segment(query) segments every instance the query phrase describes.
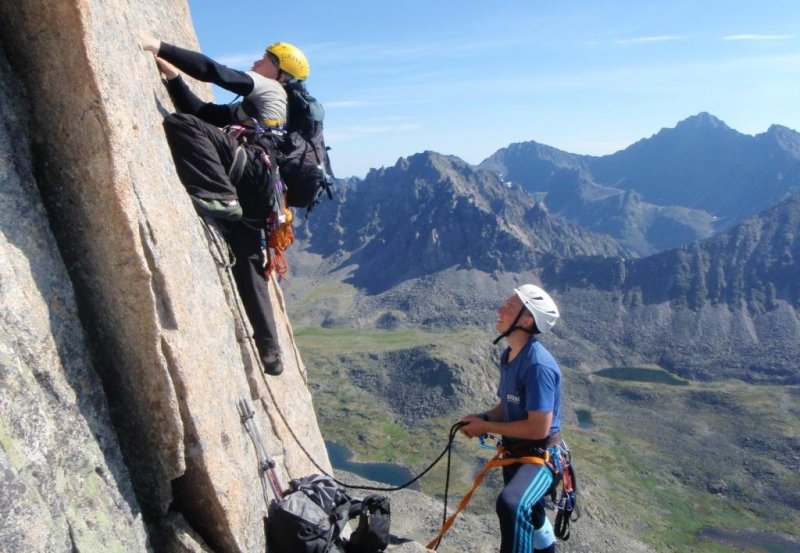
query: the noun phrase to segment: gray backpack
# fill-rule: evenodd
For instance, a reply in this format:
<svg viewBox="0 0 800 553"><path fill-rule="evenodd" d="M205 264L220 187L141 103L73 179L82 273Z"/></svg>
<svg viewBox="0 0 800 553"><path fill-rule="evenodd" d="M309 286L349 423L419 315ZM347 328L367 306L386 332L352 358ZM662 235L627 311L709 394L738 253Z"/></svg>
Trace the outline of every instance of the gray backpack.
<svg viewBox="0 0 800 553"><path fill-rule="evenodd" d="M328 477L316 475L306 477L290 481L288 493L279 501L271 502L268 523L268 550L272 553L326 553L342 551L344 544L340 537L342 531L350 516L351 498Z"/></svg>

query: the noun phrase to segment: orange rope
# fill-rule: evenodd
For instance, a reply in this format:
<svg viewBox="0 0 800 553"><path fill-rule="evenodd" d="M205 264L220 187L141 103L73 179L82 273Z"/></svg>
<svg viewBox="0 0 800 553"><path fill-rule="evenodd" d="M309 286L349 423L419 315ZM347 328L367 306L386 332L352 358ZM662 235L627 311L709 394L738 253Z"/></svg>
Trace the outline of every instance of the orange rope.
<svg viewBox="0 0 800 553"><path fill-rule="evenodd" d="M469 503L475 490L479 487L488 471L495 467L501 467L520 463L523 464L533 464L544 465L546 459L532 456L513 458L503 458L504 450L498 448L498 453L491 459L487 463L474 480L472 487L462 499L456 510L444 523L438 535L429 542L426 547L430 549L434 548L438 542L452 526L457 516Z"/></svg>
<svg viewBox="0 0 800 553"><path fill-rule="evenodd" d="M268 261L265 270L266 275L269 276L274 271L278 273L282 278L286 278L289 268L288 261L283 252L293 243L295 238L291 224L291 211L287 209L287 221L281 224L270 234L268 242L267 251Z"/></svg>
<svg viewBox="0 0 800 553"><path fill-rule="evenodd" d="M288 261L282 251L277 249L273 251L268 247L268 263L265 269L265 273L267 276L271 275L273 271L277 272L280 277L285 278L289 268Z"/></svg>
<svg viewBox="0 0 800 553"><path fill-rule="evenodd" d="M269 246L276 250L285 251L294 241L294 234L290 223L283 223L270 235Z"/></svg>

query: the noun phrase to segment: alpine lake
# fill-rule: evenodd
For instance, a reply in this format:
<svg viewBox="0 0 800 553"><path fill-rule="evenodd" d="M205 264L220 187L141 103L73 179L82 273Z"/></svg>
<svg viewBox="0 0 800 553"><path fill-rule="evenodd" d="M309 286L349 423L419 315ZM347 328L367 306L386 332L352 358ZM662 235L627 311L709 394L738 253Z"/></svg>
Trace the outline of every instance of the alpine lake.
<svg viewBox="0 0 800 553"><path fill-rule="evenodd" d="M333 469L349 472L370 480L391 486L400 486L411 480L414 476L408 468L400 464L384 462L363 462L353 461L354 453L346 447L331 440L325 440L325 444ZM409 489L420 489L419 482L414 482Z"/></svg>

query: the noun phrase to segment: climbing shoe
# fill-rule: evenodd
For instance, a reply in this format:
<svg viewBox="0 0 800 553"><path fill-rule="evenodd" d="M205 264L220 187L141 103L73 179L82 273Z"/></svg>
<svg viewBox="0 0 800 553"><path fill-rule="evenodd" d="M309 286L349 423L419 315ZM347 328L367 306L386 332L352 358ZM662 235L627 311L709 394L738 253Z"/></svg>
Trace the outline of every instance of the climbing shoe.
<svg viewBox="0 0 800 553"><path fill-rule="evenodd" d="M269 375L276 376L281 374L283 370L283 366L280 358L277 353L271 353L261 356L262 364L264 368L264 372Z"/></svg>
<svg viewBox="0 0 800 553"><path fill-rule="evenodd" d="M241 219L243 212L238 200L229 200L203 199L191 196L191 198L195 205L197 210L202 214L212 217L229 221L236 221Z"/></svg>

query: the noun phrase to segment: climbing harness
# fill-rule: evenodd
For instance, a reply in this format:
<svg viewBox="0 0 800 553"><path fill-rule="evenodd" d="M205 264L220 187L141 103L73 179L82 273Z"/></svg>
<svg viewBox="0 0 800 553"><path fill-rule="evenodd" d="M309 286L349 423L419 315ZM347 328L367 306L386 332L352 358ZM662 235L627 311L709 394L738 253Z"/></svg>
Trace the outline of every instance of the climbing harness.
<svg viewBox="0 0 800 553"><path fill-rule="evenodd" d="M265 480L271 489L276 500L283 498L284 492L276 473L276 463L269 455L254 420L254 412L251 405L246 398L240 398L237 403L237 407L241 420L247 431L253 443L259 458L259 473L264 489L264 499L269 506L269 500Z"/></svg>
<svg viewBox="0 0 800 553"><path fill-rule="evenodd" d="M492 468L501 467L517 464L531 464L546 465L547 452L542 456L506 457L506 450L500 443L497 447L497 452L486 464L474 480L471 488L464 496L458 505L455 511L450 517L445 519L439 532L426 546L429 549L437 550L445 534L452 526L459 513L467 506L476 490L480 485L486 475ZM446 515L448 482L446 485L444 509L444 514ZM447 479L449 480L449 465Z"/></svg>
<svg viewBox="0 0 800 553"><path fill-rule="evenodd" d="M292 211L287 205L287 190L280 172L277 161L280 154L276 144L284 137L283 125L276 121L267 121L262 124L253 118L246 123L229 125L224 131L237 142L228 176L235 186L243 175L248 161L262 165L264 173L259 187L263 192L263 203L265 210L263 217L246 219L241 219L243 224L261 233L261 245L265 275L269 277L274 271L282 278L286 277L289 267L284 251L294 242L294 234L291 226L293 218Z"/></svg>

